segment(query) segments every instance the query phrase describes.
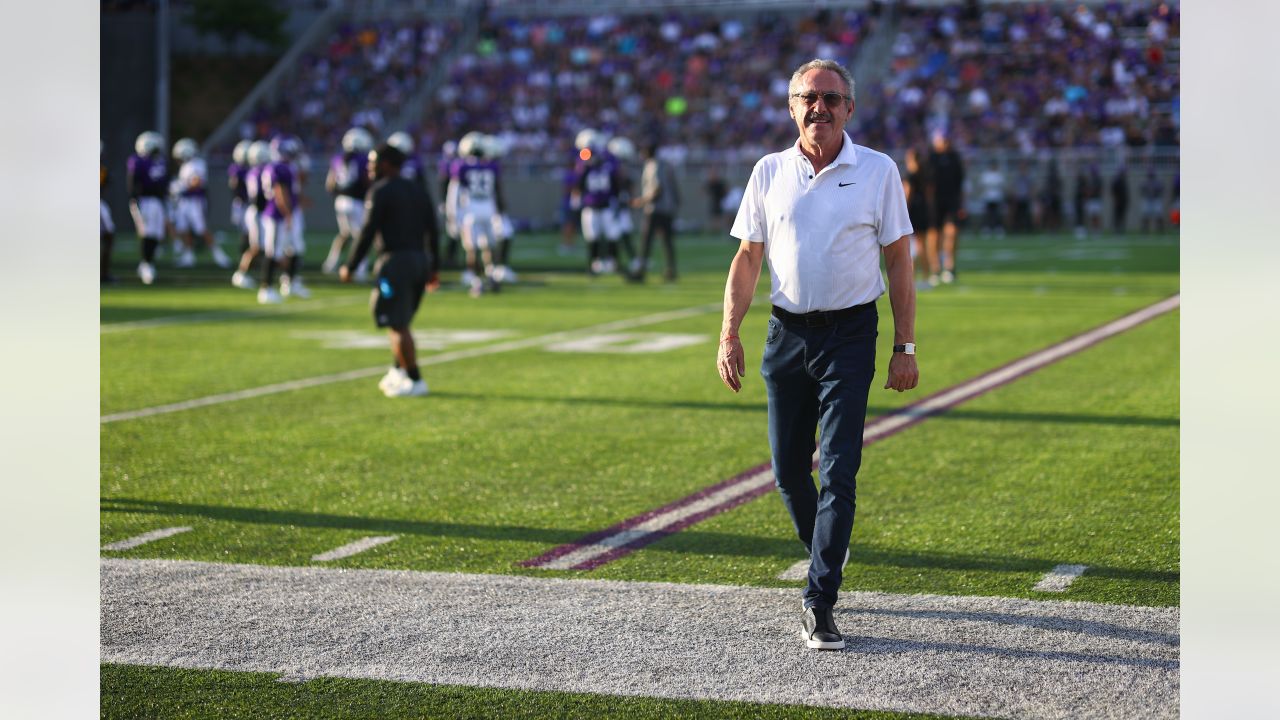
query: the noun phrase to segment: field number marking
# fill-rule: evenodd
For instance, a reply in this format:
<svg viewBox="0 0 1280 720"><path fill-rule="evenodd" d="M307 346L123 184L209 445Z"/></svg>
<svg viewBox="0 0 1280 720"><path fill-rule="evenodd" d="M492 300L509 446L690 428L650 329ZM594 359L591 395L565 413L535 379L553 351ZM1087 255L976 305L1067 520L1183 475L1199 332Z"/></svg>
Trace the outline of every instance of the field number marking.
<svg viewBox="0 0 1280 720"><path fill-rule="evenodd" d="M594 353L639 354L664 352L674 350L709 341L710 337L706 335L688 334L626 333L593 335L545 346L546 351L565 353Z"/></svg>
<svg viewBox="0 0 1280 720"><path fill-rule="evenodd" d="M192 530L192 527L172 527L155 530L134 537L104 545L101 550L118 551L128 550L153 541L166 538Z"/></svg>

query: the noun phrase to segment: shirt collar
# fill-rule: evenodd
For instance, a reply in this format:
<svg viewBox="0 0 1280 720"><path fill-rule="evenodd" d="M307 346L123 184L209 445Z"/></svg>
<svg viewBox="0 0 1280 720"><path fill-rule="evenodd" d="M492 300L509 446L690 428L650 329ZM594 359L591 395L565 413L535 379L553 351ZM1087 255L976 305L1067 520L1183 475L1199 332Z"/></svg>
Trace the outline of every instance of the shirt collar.
<svg viewBox="0 0 1280 720"><path fill-rule="evenodd" d="M843 164L851 165L856 167L857 163L857 153L851 139L846 131L842 131L843 139L843 143L840 151L837 156L829 166L835 166ZM798 138L791 148L783 152L789 157L807 159L800 149L800 141Z"/></svg>

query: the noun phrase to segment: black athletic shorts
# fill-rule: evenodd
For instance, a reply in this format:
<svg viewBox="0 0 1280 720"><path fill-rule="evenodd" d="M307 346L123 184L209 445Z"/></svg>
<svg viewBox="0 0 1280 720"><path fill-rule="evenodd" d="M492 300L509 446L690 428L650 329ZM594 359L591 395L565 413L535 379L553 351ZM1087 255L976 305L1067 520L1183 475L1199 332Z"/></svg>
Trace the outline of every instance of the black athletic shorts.
<svg viewBox="0 0 1280 720"><path fill-rule="evenodd" d="M959 194L946 193L948 194L940 194L936 197L934 205L933 223L933 227L940 227L947 222L958 222L959 218L960 204L960 198Z"/></svg>
<svg viewBox="0 0 1280 720"><path fill-rule="evenodd" d="M371 302L374 319L377 327L408 327L421 302L428 279L428 268L427 255L422 252L397 252L382 255L378 260L375 284Z"/></svg>

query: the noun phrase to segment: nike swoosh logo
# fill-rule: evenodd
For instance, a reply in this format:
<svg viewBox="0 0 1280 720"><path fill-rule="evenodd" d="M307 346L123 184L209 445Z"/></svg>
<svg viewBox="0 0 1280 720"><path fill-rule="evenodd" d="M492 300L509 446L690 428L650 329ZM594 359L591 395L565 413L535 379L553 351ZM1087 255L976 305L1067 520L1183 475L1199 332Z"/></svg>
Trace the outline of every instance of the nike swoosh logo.
<svg viewBox="0 0 1280 720"><path fill-rule="evenodd" d="M856 182L852 182L848 183L839 183L838 186L841 187L845 187L847 186L856 184Z"/></svg>

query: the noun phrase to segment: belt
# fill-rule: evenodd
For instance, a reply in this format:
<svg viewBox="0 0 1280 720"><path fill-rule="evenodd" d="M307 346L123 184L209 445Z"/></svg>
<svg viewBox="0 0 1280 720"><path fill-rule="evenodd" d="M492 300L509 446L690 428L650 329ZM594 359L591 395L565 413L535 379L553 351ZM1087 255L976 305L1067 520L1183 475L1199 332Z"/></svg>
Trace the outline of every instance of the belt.
<svg viewBox="0 0 1280 720"><path fill-rule="evenodd" d="M772 306L772 315L787 323L793 323L811 327L823 327L835 324L843 320L851 319L859 314L875 308L875 302L871 302L838 310L822 311L815 311L801 314L788 311L776 306Z"/></svg>

